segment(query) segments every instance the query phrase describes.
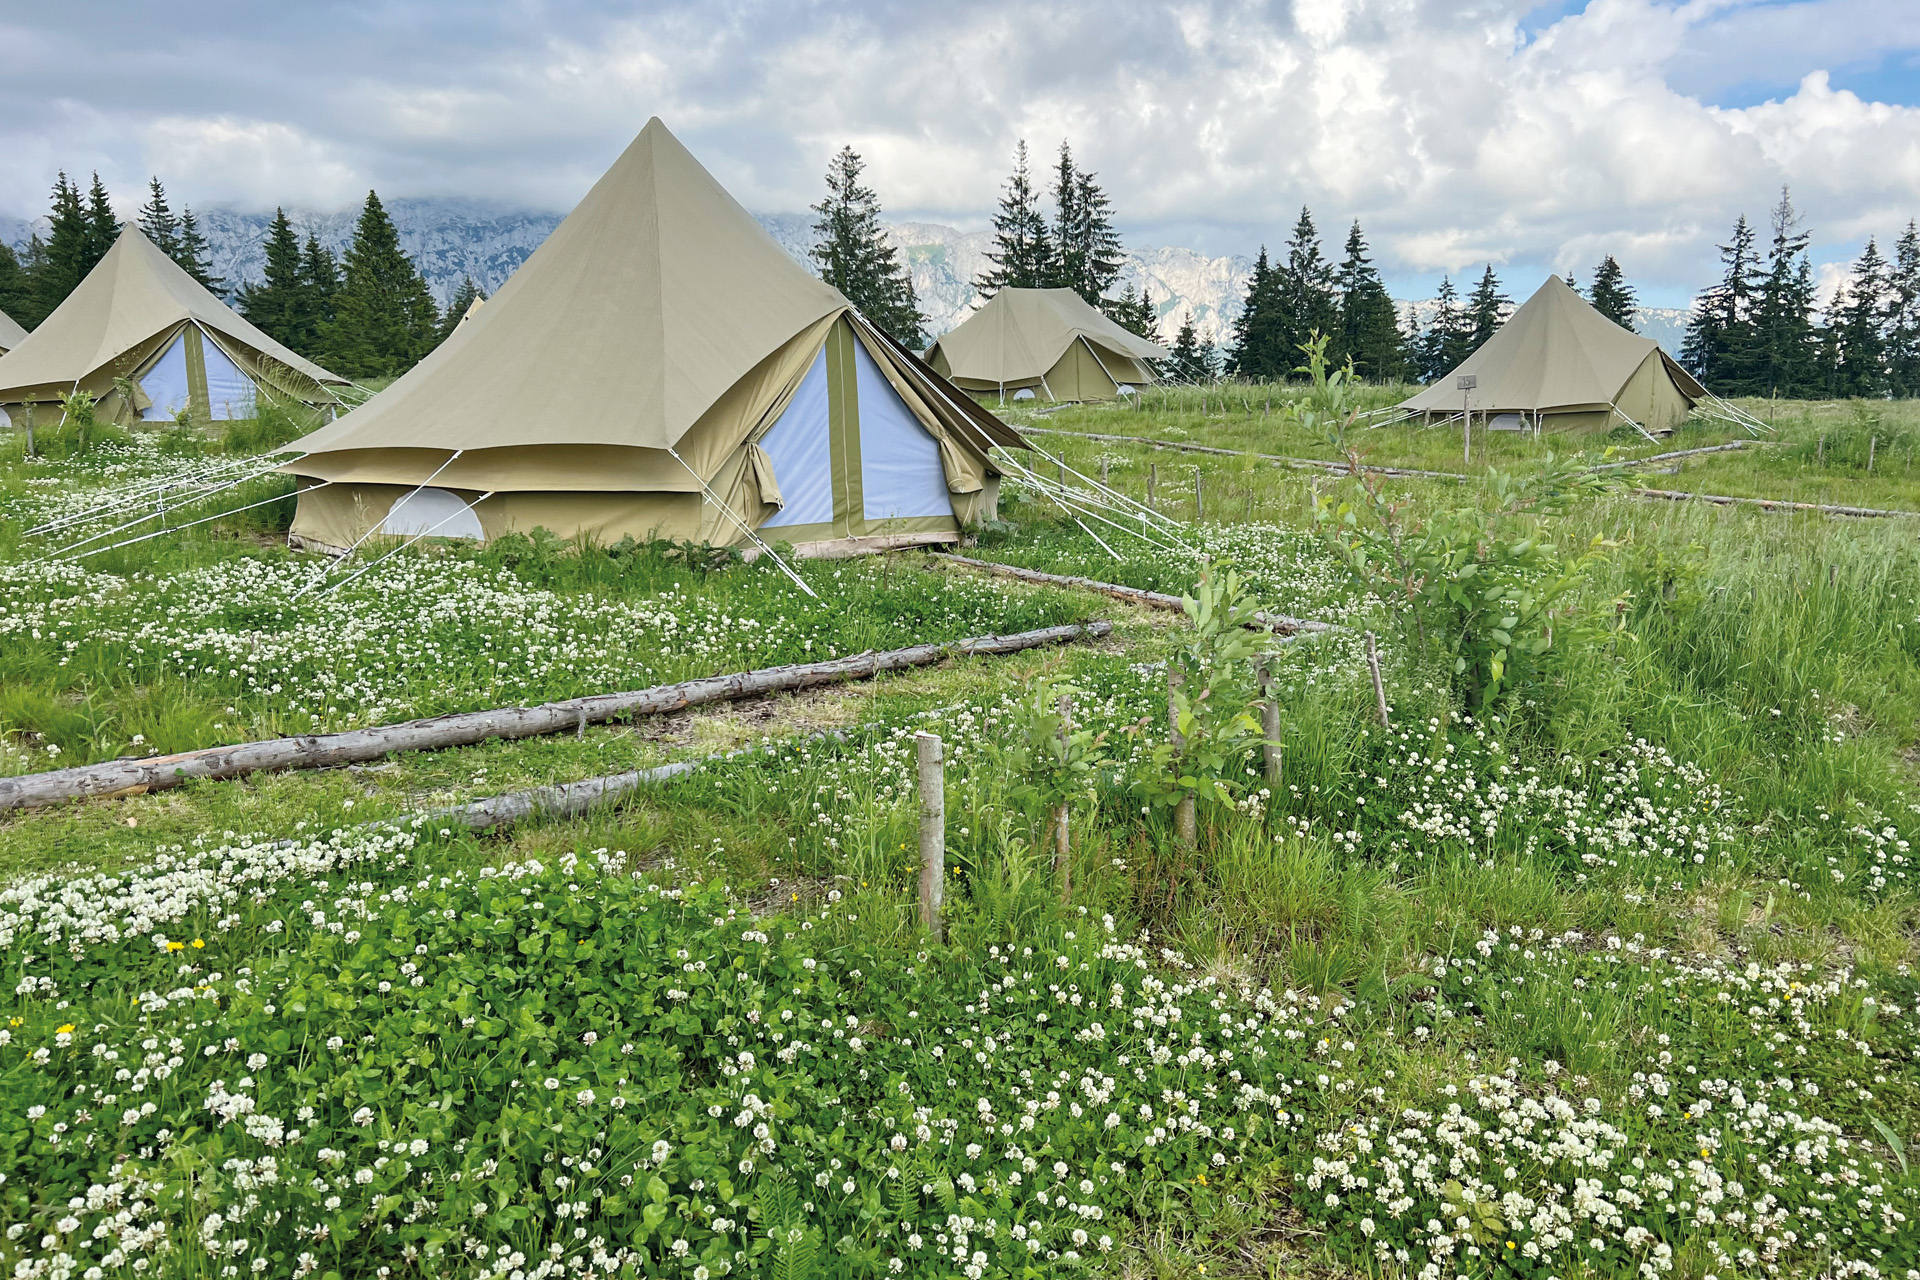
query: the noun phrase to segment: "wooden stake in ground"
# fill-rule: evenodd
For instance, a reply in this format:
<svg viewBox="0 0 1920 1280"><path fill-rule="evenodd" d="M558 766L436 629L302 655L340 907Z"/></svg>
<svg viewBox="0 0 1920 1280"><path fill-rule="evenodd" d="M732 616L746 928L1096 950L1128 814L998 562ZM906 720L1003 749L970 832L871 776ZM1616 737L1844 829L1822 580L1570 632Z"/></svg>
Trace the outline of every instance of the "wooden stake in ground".
<svg viewBox="0 0 1920 1280"><path fill-rule="evenodd" d="M1100 480L1103 487L1109 487L1109 465L1108 458L1103 453L1100 459Z"/></svg>
<svg viewBox="0 0 1920 1280"><path fill-rule="evenodd" d="M944 897L945 863L945 820L942 740L936 734L920 731L915 734L918 771L920 872L919 889L919 909L921 927L938 940L943 936L942 910Z"/></svg>
<svg viewBox="0 0 1920 1280"><path fill-rule="evenodd" d="M1157 469L1157 464L1150 463L1147 481L1147 504L1150 509L1156 509Z"/></svg>
<svg viewBox="0 0 1920 1280"><path fill-rule="evenodd" d="M1178 692L1184 684L1184 674L1171 664L1167 667L1168 677L1170 736L1176 770L1184 762L1185 740L1179 727ZM1175 810L1175 823L1176 839L1183 849L1193 849L1197 844L1196 802L1192 794L1188 792L1177 804Z"/></svg>
<svg viewBox="0 0 1920 1280"><path fill-rule="evenodd" d="M1194 473L1195 523L1201 522L1204 516L1202 482L1202 472L1196 467Z"/></svg>
<svg viewBox="0 0 1920 1280"><path fill-rule="evenodd" d="M1278 797L1283 775L1283 747L1281 739L1280 712L1274 691L1270 660L1262 656L1257 665L1257 682L1262 696L1261 713L1265 778L1272 793Z"/></svg>
<svg viewBox="0 0 1920 1280"><path fill-rule="evenodd" d="M1053 816L1054 852L1054 871L1060 899L1063 903L1069 900L1071 892L1071 849L1069 819L1070 801L1063 796ZM1073 702L1070 694L1060 694L1057 706L1060 719L1059 738L1064 761L1071 732Z"/></svg>
<svg viewBox="0 0 1920 1280"><path fill-rule="evenodd" d="M1877 445L1877 436L1870 434L1870 439L1869 456L1867 468L1867 473L1872 475L1875 465L1875 461Z"/></svg>
<svg viewBox="0 0 1920 1280"><path fill-rule="evenodd" d="M1383 727L1390 728L1389 710L1382 679L1377 648L1374 634L1369 630L1365 633L1366 651L1366 658L1376 698L1379 721Z"/></svg>

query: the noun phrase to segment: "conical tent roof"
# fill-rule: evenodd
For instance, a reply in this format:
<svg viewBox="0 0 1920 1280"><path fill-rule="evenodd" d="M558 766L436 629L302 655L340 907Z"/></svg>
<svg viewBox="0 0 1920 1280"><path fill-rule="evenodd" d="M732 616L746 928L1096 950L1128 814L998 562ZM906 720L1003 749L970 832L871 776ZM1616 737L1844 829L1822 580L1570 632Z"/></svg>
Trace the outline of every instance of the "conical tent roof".
<svg viewBox="0 0 1920 1280"><path fill-rule="evenodd" d="M37 390L64 389L84 382L119 359L186 321L286 366L318 384L345 386L349 383L285 347L239 315L152 244L134 225L126 226L110 250L58 308L0 360L0 402L16 401Z"/></svg>
<svg viewBox="0 0 1920 1280"><path fill-rule="evenodd" d="M984 383L1012 384L1041 378L1059 362L1076 340L1081 338L1135 360L1166 360L1172 354L1165 348L1129 332L1088 303L1074 289L1005 288L996 293L981 309L933 345L946 362L949 377Z"/></svg>
<svg viewBox="0 0 1920 1280"><path fill-rule="evenodd" d="M1651 359L1657 359L1682 396L1695 401L1707 393L1660 349L1658 343L1617 325L1590 306L1560 276L1552 275L1507 321L1497 333L1455 369L1400 406L1407 411L1458 412L1468 394L1472 410L1491 412L1567 412L1607 410L1613 406L1632 377ZM1469 394L1458 389L1458 377L1473 376L1477 383Z"/></svg>
<svg viewBox="0 0 1920 1280"><path fill-rule="evenodd" d="M18 346L28 335L27 331L3 312L0 312L0 355Z"/></svg>
<svg viewBox="0 0 1920 1280"><path fill-rule="evenodd" d="M655 117L546 241L483 307L470 312L448 341L370 403L289 447L312 455L342 450L402 447L457 450L557 444L669 448L678 442L712 405L762 361L814 324L850 306L844 296L797 265Z"/></svg>

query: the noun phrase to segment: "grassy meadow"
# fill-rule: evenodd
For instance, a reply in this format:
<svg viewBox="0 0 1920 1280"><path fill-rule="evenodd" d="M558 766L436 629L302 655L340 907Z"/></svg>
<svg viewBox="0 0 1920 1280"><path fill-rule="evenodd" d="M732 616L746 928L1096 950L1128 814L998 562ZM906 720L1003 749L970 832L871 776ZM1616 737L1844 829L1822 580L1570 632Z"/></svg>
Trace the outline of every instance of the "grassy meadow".
<svg viewBox="0 0 1920 1280"><path fill-rule="evenodd" d="M1337 458L1285 388L1153 389L1138 404L1008 411L1049 452L1183 524L1177 548L1125 538L1017 482L969 555L1200 597L1201 626L1090 594L1007 582L920 552L801 566L816 603L773 570L660 546L590 547L537 538L410 549L355 579L284 549L288 481L264 475L232 491L253 510L76 560L50 552L124 519L30 534L117 487L255 455L298 424L250 424L228 438L108 437L40 459L0 438L0 774L597 692L907 643L1108 617L1108 640L533 739L0 816L0 942L12 988L0 1039L0 1257L16 1276L1290 1276L1909 1276L1920 1274L1920 993L1913 852L1920 711L1920 519L1856 520L1636 497L1632 486L1920 511L1912 404L1744 404L1774 430L1744 449L1582 477L1566 458L1613 445L1606 464L1746 437L1698 422L1662 442L1492 436L1463 467L1457 430L1349 432L1366 464L1468 474L1361 484L1252 457ZM421 816L473 798L682 759L703 767L592 815L476 836ZM949 878L944 939L918 926L914 731L945 740ZM1338 624L1339 632L1264 644L1231 616L1253 606ZM1254 714L1263 659L1281 731L1272 775ZM1380 723L1363 632L1377 637L1390 724ZM1074 433L1207 445L1235 455L1183 453ZM1169 670L1179 675L1184 751L1169 742Z"/></svg>

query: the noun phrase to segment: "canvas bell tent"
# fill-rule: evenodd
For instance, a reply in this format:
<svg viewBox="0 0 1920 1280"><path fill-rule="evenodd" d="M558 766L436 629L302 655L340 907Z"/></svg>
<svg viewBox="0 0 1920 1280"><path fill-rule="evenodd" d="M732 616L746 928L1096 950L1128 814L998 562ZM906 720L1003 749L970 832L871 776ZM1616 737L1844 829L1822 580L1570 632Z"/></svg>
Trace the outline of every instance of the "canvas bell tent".
<svg viewBox="0 0 1920 1280"><path fill-rule="evenodd" d="M787 541L806 556L957 539L964 523L995 516L999 475L988 450L1022 445L1022 439L866 322L839 292L802 269L655 118L537 251L429 357L365 405L287 448L302 455L284 468L302 479L292 533L301 545L349 549L372 535L489 537L537 528L604 541L666 537L726 544Z"/></svg>
<svg viewBox="0 0 1920 1280"><path fill-rule="evenodd" d="M321 408L339 404L338 392L351 384L288 349L238 315L129 225L93 270L52 314L0 360L0 403L19 427L33 414L42 423L60 419L62 395L83 391L96 399L99 419L129 425L135 421L172 422L185 412L197 423L254 417L259 396Z"/></svg>
<svg viewBox="0 0 1920 1280"><path fill-rule="evenodd" d="M1466 416L1474 426L1516 430L1609 429L1624 422L1652 435L1674 429L1708 393L1651 339L1637 335L1601 315L1557 275L1552 277L1481 347L1449 373L1399 407L1406 414L1417 414L1426 422Z"/></svg>
<svg viewBox="0 0 1920 1280"><path fill-rule="evenodd" d="M20 344L28 335L27 331L3 312L0 312L0 355L3 355Z"/></svg>
<svg viewBox="0 0 1920 1280"><path fill-rule="evenodd" d="M960 387L979 396L1010 400L1085 401L1111 400L1156 380L1150 362L1169 359L1169 350L1127 331L1088 303L1075 290L1005 288L997 293L963 323L937 341L928 352L928 363Z"/></svg>

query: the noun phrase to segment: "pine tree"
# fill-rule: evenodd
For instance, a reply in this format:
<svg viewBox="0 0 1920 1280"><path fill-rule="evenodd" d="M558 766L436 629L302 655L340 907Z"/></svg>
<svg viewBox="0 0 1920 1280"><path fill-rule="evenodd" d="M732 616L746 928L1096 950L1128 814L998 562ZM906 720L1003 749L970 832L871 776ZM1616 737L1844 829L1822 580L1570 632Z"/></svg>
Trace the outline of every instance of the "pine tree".
<svg viewBox="0 0 1920 1280"><path fill-rule="evenodd" d="M1405 372L1405 343L1398 325L1394 305L1376 268L1371 262L1360 224L1355 220L1346 242L1345 257L1337 269L1340 355L1352 357L1357 372L1367 378L1384 381L1400 379Z"/></svg>
<svg viewBox="0 0 1920 1280"><path fill-rule="evenodd" d="M138 212L137 224L145 237L170 258L176 259L179 251L179 220L170 208L161 180L153 175L150 179L150 199Z"/></svg>
<svg viewBox="0 0 1920 1280"><path fill-rule="evenodd" d="M1449 277L1444 277L1436 296L1435 313L1421 344L1420 363L1423 381L1431 383L1447 375L1475 350L1473 321L1470 312L1462 306L1459 296Z"/></svg>
<svg viewBox="0 0 1920 1280"><path fill-rule="evenodd" d="M1270 264L1266 247L1262 244L1242 307L1232 326L1234 348L1229 361L1229 372L1255 379L1282 380L1289 376L1298 354L1284 348L1281 323L1278 273Z"/></svg>
<svg viewBox="0 0 1920 1280"><path fill-rule="evenodd" d="M31 281L12 248L0 240L0 311L23 326L28 326L36 311Z"/></svg>
<svg viewBox="0 0 1920 1280"><path fill-rule="evenodd" d="M36 303L34 324L50 315L97 264L102 253L94 251L95 236L79 189L63 171L58 174L51 196L50 230L36 269L32 273Z"/></svg>
<svg viewBox="0 0 1920 1280"><path fill-rule="evenodd" d="M1752 312L1757 343L1754 394L1790 396L1815 389L1813 309L1815 299L1811 267L1806 251L1812 234L1803 229L1785 186L1771 217L1773 236L1764 275L1760 278Z"/></svg>
<svg viewBox="0 0 1920 1280"><path fill-rule="evenodd" d="M1180 327L1173 342L1167 372L1170 379L1179 383L1201 385L1216 381L1219 372L1217 356L1212 343L1199 337L1191 309L1185 312Z"/></svg>
<svg viewBox="0 0 1920 1280"><path fill-rule="evenodd" d="M198 222L190 207L184 206L180 217L179 246L174 259L191 277L216 295L221 293L225 284L224 278L213 275L211 269L211 246L199 227Z"/></svg>
<svg viewBox="0 0 1920 1280"><path fill-rule="evenodd" d="M86 248L92 264L97 264L113 246L120 233L120 223L112 208L109 196L97 172L92 177L86 203Z"/></svg>
<svg viewBox="0 0 1920 1280"><path fill-rule="evenodd" d="M310 233L302 253L298 318L298 331L309 346L294 348L301 351L324 352L335 316L335 306L340 287L338 265L331 251L319 243L316 236Z"/></svg>
<svg viewBox="0 0 1920 1280"><path fill-rule="evenodd" d="M334 314L324 337L330 368L351 378L394 377L404 373L435 345L440 319L429 291L415 264L400 247L397 231L375 193L370 192L343 263L342 281L334 302Z"/></svg>
<svg viewBox="0 0 1920 1280"><path fill-rule="evenodd" d="M1068 144L1063 140L1055 173L1053 192L1056 210L1053 231L1054 257L1050 285L1073 289L1092 305L1101 306L1104 295L1118 276L1125 261L1119 238L1112 226L1110 201L1089 172L1076 168Z"/></svg>
<svg viewBox="0 0 1920 1280"><path fill-rule="evenodd" d="M1157 344L1162 341L1158 327L1158 311L1151 297L1150 288L1143 288L1138 294L1130 281L1119 299L1102 299L1100 305L1110 319L1132 333Z"/></svg>
<svg viewBox="0 0 1920 1280"><path fill-rule="evenodd" d="M1884 396L1888 390L1886 321L1890 288L1888 265L1871 237L1829 312L1829 348L1825 362L1829 371L1830 394L1874 398Z"/></svg>
<svg viewBox="0 0 1920 1280"><path fill-rule="evenodd" d="M1304 205L1288 241L1286 264L1277 270L1277 289L1280 345L1286 362L1280 376L1286 376L1305 361L1304 348L1316 333L1332 338L1328 354L1341 361L1346 353L1339 349L1339 312L1335 294L1334 268L1324 258L1311 212Z"/></svg>
<svg viewBox="0 0 1920 1280"><path fill-rule="evenodd" d="M1721 395L1749 395L1754 342L1752 319L1753 293L1758 264L1754 229L1743 214L1737 220L1729 243L1717 247L1724 265L1722 280L1696 298L1682 351L1682 363L1693 375Z"/></svg>
<svg viewBox="0 0 1920 1280"><path fill-rule="evenodd" d="M1489 262L1467 302L1465 322L1468 330L1467 351L1469 355L1489 341L1504 323L1512 307L1512 301L1500 292L1500 283Z"/></svg>
<svg viewBox="0 0 1920 1280"><path fill-rule="evenodd" d="M308 320L300 243L283 209L277 209L265 239L265 264L262 282L243 286L235 300L241 313L265 333L303 355L311 351L312 330Z"/></svg>
<svg viewBox="0 0 1920 1280"><path fill-rule="evenodd" d="M486 295L469 276L463 276L462 282L453 295L444 312L438 333L438 342L444 342L460 325L475 302L485 300Z"/></svg>
<svg viewBox="0 0 1920 1280"><path fill-rule="evenodd" d="M1616 260L1611 254L1606 254L1595 270L1592 287L1587 299L1596 311L1629 331L1636 331L1634 316L1637 305L1635 291L1625 282L1623 273Z"/></svg>
<svg viewBox="0 0 1920 1280"><path fill-rule="evenodd" d="M826 175L827 198L812 207L820 219L812 226L817 239L811 254L823 278L845 295L870 322L903 344L917 351L927 344L911 277L881 225L881 207L874 191L859 184L865 164L851 146L845 146L829 163Z"/></svg>
<svg viewBox="0 0 1920 1280"><path fill-rule="evenodd" d="M1890 274L1887 326L1887 367L1890 393L1899 397L1920 396L1920 228L1912 220L1896 243L1894 260Z"/></svg>
<svg viewBox="0 0 1920 1280"><path fill-rule="evenodd" d="M1039 197L1032 180L1026 143L1022 139L1016 147L1016 164L993 219L994 245L984 254L992 266L973 282L975 288L989 299L1003 287L1028 288L1047 287L1053 273L1054 250L1050 230L1040 208Z"/></svg>

